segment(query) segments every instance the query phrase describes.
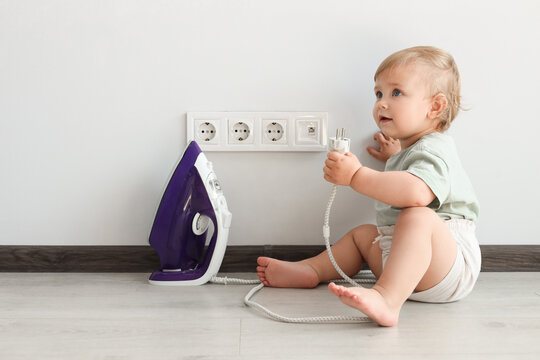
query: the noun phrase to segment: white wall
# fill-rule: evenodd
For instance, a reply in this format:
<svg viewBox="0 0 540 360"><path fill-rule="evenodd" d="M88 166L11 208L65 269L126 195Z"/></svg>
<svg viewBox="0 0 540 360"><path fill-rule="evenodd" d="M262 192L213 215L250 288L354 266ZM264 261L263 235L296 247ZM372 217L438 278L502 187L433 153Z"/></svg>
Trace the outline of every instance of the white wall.
<svg viewBox="0 0 540 360"><path fill-rule="evenodd" d="M185 147L185 114L189 111L328 111L330 130L344 126L353 140L352 149L366 166L382 167L364 151L376 129L370 113L374 101L372 76L380 61L394 51L414 45L436 45L452 52L462 72L464 101L472 109L459 115L451 130L482 205L478 231L481 244L540 244L537 224L540 175L538 160L540 61L540 4L536 1L415 1L283 1L25 0L0 0L0 245L146 245L153 217L168 177ZM321 225L330 187L322 178L323 153L206 153L213 162L234 215L229 244L237 245L288 244L322 244ZM332 216L332 234L334 239L358 224L374 221L373 201L344 188L339 192Z"/></svg>

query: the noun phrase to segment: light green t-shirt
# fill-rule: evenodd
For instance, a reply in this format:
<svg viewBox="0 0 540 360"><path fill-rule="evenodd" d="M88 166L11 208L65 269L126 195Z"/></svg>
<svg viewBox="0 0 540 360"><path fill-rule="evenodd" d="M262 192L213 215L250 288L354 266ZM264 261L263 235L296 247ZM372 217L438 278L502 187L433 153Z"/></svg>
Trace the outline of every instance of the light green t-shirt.
<svg viewBox="0 0 540 360"><path fill-rule="evenodd" d="M464 219L476 221L479 211L479 205L471 183L462 166L453 140L450 136L436 132L423 137L414 144L389 158L385 167L385 171L406 171L422 179L430 188L437 197L427 206L434 210L443 220L456 219ZM381 202L375 201L377 226L395 225L398 216L402 208L395 207Z"/></svg>

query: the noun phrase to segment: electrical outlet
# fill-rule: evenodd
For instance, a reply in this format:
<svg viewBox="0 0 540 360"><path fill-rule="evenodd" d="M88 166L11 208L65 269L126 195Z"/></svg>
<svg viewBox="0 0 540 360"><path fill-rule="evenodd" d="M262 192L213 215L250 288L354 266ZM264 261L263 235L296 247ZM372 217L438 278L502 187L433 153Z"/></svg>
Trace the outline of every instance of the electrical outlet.
<svg viewBox="0 0 540 360"><path fill-rule="evenodd" d="M224 129L225 121L219 113L187 113L187 142L194 140L201 146L213 148L219 148L225 143L226 139L224 139L227 130L226 127Z"/></svg>
<svg viewBox="0 0 540 360"><path fill-rule="evenodd" d="M196 140L203 151L276 151L299 152L326 152L327 134L327 124L328 114L324 112L188 112L187 117L186 141Z"/></svg>
<svg viewBox="0 0 540 360"><path fill-rule="evenodd" d="M253 129L253 121L248 119L244 119L240 120L236 119L229 119L228 123L229 133L229 144L254 144Z"/></svg>
<svg viewBox="0 0 540 360"><path fill-rule="evenodd" d="M218 130L218 121L214 120L196 120L194 124L196 135L197 142L201 141L206 144L219 144L219 137L217 136Z"/></svg>
<svg viewBox="0 0 540 360"><path fill-rule="evenodd" d="M262 144L287 144L287 125L288 119L262 119L262 127L261 125L262 133Z"/></svg>

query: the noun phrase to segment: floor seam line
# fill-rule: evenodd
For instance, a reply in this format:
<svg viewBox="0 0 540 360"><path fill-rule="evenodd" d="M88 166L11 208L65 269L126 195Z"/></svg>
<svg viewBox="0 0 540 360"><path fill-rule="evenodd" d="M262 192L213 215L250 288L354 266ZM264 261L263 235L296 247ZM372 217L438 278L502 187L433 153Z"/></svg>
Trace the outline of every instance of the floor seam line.
<svg viewBox="0 0 540 360"><path fill-rule="evenodd" d="M242 337L242 329L243 321L240 317L240 325L239 338L239 342L238 355L241 356Z"/></svg>

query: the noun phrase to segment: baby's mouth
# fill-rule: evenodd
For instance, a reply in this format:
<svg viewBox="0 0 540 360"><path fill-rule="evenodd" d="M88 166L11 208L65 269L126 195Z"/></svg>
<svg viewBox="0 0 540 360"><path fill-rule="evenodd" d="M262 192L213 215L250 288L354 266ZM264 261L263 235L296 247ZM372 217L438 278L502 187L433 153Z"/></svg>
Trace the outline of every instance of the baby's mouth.
<svg viewBox="0 0 540 360"><path fill-rule="evenodd" d="M393 120L391 119L393 118L389 118L384 116L379 116L380 123L381 122L385 122Z"/></svg>

